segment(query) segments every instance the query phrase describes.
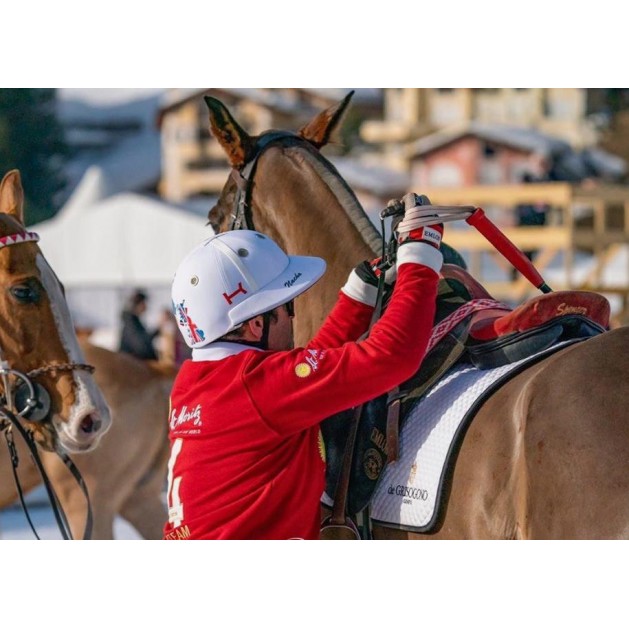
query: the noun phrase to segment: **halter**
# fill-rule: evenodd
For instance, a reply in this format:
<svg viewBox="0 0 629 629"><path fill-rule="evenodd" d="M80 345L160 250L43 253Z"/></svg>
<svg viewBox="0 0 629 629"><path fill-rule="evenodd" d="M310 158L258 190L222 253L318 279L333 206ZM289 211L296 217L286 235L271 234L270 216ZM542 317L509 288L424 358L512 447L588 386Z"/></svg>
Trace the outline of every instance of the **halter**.
<svg viewBox="0 0 629 629"><path fill-rule="evenodd" d="M240 169L232 169L231 175L237 185L238 191L236 197L235 204L230 231L242 229L255 230L252 216L251 201L253 190L253 182L258 161L264 151L272 146L293 146L303 142L303 138L291 131L273 131L260 136L257 140L254 147L253 157Z"/></svg>
<svg viewBox="0 0 629 629"><path fill-rule="evenodd" d="M44 374L78 370L94 372L94 366L78 363L52 363L25 373L12 369L0 347L0 379L4 390L0 394L0 432L4 433L11 459L14 479L21 504L29 524L36 538L40 539L36 532L27 510L17 472L19 460L14 441L13 430L19 432L29 449L33 460L44 483L57 524L64 539L73 539L68 522L59 500L46 474L35 443L33 431L23 427L19 421L23 418L34 423L43 422L50 413L50 397L46 389L32 380ZM65 453L56 448L56 452L82 489L87 501L87 517L83 539L91 538L92 518L91 506L85 484L77 468ZM30 242L38 242L41 238L34 232L20 232L0 238L0 249L14 245Z"/></svg>

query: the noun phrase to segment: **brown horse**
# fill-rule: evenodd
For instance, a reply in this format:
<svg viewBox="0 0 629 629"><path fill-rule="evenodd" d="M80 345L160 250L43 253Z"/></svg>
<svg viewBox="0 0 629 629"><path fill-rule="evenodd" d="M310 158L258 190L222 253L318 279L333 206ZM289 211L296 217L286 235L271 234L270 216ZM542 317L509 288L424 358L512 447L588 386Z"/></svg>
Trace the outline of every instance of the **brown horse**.
<svg viewBox="0 0 629 629"><path fill-rule="evenodd" d="M531 538L544 539L629 538L629 417L625 408L629 400L629 328L621 328L568 347L520 373L485 402L467 431L456 461L446 513L439 530L428 536L375 527L375 538ZM296 341L307 342L330 309L352 266L376 254L378 237L349 187L318 150L329 140L350 101L348 96L342 103L319 114L295 136L268 143L269 133L250 138L221 103L209 98L211 129L226 153L234 170L209 218L216 231L228 230L239 213L247 225L273 237L287 252L319 256L327 260L329 270L320 283L297 301ZM237 196L245 200L240 214L236 205Z"/></svg>
<svg viewBox="0 0 629 629"><path fill-rule="evenodd" d="M21 372L36 385L42 386L50 397L50 411L37 422L24 420L24 424L42 447L51 450L58 448L70 453L85 452L95 447L110 426L111 420L108 408L92 377L90 367L86 365L73 329L62 287L37 245L38 235L26 231L23 216L24 196L19 172L15 169L5 176L0 184L0 355L13 370ZM8 392L4 390L3 397L9 398Z"/></svg>
<svg viewBox="0 0 629 629"><path fill-rule="evenodd" d="M131 356L77 342L61 287L34 240L0 248L0 281L4 290L0 294L0 352L11 367L31 376L34 381L43 385L51 395L52 421L23 423L34 432L37 442L47 451L60 447L72 452L72 459L82 475L89 492L94 521L92 538L112 539L114 517L119 514L131 523L144 538L160 539L166 515L162 492L166 477L168 452L167 425L169 391L175 374L172 367L139 361ZM60 499L75 538L83 533L86 515L86 500L79 486L55 452L43 451L40 455L50 481ZM11 171L0 184L0 244L11 234L25 233L23 221L23 192L18 171ZM14 436L19 458L18 474L24 492L37 487L42 481L24 441ZM0 509L10 505L17 497L8 449L0 443ZM95 369L94 376L79 368L86 363Z"/></svg>
<svg viewBox="0 0 629 629"><path fill-rule="evenodd" d="M171 366L139 360L130 355L111 351L85 343L81 344L87 361L95 367L94 377L111 410L112 426L94 451L71 456L84 480L89 493L93 517L92 539L113 539L115 517L119 515L129 522L144 539L161 539L164 522L167 518L165 503L162 496L167 474L168 448L168 422L169 394L175 372ZM75 538L82 536L86 517L86 500L75 480L60 459L54 453L42 453L41 457L47 474L60 500ZM11 505L17 498L7 449L0 447L0 478L4 479L0 486L0 509ZM20 481L24 491L29 491L41 484L42 480L21 440L16 439L20 463L18 468Z"/></svg>

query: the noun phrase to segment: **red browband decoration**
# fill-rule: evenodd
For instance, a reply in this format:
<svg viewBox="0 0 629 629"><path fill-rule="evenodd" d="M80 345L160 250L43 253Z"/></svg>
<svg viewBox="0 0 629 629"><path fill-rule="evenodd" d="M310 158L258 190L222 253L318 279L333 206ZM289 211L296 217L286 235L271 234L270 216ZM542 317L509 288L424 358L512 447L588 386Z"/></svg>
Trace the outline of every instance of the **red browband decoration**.
<svg viewBox="0 0 629 629"><path fill-rule="evenodd" d="M29 242L37 242L41 239L38 234L34 232L21 232L19 233L10 235L2 237L0 237L0 248L22 243Z"/></svg>

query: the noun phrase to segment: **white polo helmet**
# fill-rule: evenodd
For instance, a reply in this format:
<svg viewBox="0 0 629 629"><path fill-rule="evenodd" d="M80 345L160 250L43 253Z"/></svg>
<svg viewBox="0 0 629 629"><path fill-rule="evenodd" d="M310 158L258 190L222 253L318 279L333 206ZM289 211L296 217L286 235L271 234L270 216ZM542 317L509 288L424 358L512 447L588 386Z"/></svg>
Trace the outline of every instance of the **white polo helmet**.
<svg viewBox="0 0 629 629"><path fill-rule="evenodd" d="M250 230L236 230L219 234L205 241L189 253L178 267L172 285L173 306L178 326L188 346L194 349L202 347L221 337L253 317L271 310L291 300L311 287L325 272L326 264L322 258L301 256L287 256L275 242L265 235Z"/></svg>

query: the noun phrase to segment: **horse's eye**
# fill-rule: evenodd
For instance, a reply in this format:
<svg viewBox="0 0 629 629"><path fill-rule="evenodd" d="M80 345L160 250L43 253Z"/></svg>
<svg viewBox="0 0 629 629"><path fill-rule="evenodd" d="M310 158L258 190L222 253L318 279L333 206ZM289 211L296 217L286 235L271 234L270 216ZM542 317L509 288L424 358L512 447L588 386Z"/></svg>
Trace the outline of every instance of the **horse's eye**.
<svg viewBox="0 0 629 629"><path fill-rule="evenodd" d="M28 284L19 284L11 287L9 290L12 296L19 302L24 304L37 303L40 297L40 293L34 285Z"/></svg>

